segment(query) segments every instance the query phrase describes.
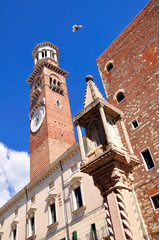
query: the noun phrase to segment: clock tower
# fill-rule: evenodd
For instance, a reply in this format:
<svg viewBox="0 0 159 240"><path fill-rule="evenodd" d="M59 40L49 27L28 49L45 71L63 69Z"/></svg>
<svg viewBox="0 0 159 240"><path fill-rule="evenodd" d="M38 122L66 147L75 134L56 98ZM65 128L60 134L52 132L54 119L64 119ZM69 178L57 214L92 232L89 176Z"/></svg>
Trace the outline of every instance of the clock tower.
<svg viewBox="0 0 159 240"><path fill-rule="evenodd" d="M75 141L72 119L67 89L66 80L67 72L60 68L58 63L59 53L58 47L49 42L45 42L36 45L32 52L32 55L35 63L34 70L27 80L30 85L30 155L30 180L32 180L40 173L50 164L54 161L72 145Z"/></svg>

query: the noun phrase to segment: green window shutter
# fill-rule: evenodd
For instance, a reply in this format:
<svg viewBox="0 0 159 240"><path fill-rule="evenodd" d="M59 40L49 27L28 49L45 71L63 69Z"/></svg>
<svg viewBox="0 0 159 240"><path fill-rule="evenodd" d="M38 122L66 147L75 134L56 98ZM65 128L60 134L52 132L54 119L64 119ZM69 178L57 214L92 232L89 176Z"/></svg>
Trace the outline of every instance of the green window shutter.
<svg viewBox="0 0 159 240"><path fill-rule="evenodd" d="M72 234L72 240L78 240L77 237L77 231L74 231Z"/></svg>

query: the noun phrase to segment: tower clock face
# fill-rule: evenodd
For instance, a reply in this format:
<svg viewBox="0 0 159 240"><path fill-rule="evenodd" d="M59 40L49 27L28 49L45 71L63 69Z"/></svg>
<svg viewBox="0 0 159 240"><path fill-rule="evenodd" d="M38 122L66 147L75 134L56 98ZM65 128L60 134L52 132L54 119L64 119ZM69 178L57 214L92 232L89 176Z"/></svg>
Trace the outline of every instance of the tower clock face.
<svg viewBox="0 0 159 240"><path fill-rule="evenodd" d="M45 109L44 107L40 107L35 113L33 116L33 117L31 121L30 127L32 132L36 132L40 127L44 119L45 115Z"/></svg>

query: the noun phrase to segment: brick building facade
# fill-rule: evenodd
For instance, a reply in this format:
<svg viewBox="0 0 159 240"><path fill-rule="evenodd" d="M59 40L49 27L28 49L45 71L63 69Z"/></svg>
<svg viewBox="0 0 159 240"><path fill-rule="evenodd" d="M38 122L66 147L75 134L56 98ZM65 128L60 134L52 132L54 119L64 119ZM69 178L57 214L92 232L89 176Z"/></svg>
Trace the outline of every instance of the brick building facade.
<svg viewBox="0 0 159 240"><path fill-rule="evenodd" d="M159 0L152 0L128 26L97 60L97 63L99 71L108 100L112 104L124 112L126 126L135 155L140 159L140 165L135 168L134 175L134 186L140 207L150 239L159 239L158 235L156 235L159 230L159 161L159 80L158 76L159 72L158 38L159 34L159 24L158 20L159 14Z"/></svg>

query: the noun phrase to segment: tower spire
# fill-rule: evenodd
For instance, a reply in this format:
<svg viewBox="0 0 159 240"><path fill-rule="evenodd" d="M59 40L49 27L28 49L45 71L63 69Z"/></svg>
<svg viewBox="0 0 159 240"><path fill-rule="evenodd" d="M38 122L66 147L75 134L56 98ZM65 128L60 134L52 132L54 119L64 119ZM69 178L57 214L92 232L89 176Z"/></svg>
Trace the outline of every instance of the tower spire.
<svg viewBox="0 0 159 240"><path fill-rule="evenodd" d="M86 81L86 86L84 100L84 108L92 102L98 98L100 98L105 101L105 100L102 95L101 93L93 81L93 77L91 75L87 75L85 79Z"/></svg>

